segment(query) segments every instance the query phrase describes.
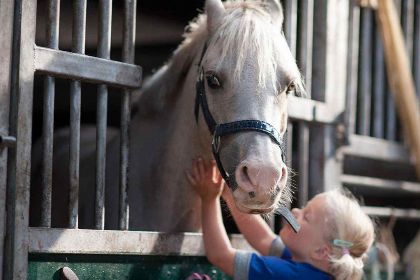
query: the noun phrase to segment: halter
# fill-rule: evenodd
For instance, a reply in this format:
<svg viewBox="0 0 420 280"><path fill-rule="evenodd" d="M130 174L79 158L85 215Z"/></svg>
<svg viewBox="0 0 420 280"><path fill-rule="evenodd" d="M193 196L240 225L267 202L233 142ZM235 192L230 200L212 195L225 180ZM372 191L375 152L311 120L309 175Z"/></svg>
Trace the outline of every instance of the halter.
<svg viewBox="0 0 420 280"><path fill-rule="evenodd" d="M203 115L209 130L213 137L212 146L212 151L219 170L223 178L231 189L233 191L237 188L237 184L233 176L230 176L225 170L221 161L219 152L221 137L230 134L246 131L254 131L266 134L271 138L274 143L278 145L281 151L281 156L284 163L285 161L285 154L280 135L272 125L264 121L258 120L243 120L220 124L215 121L208 107L208 105L205 91L204 74L204 70L201 64L202 60L207 49L207 44L205 44L199 62L199 67L198 78L196 84L195 116L197 123L198 121L199 109L202 108Z"/></svg>
<svg viewBox="0 0 420 280"><path fill-rule="evenodd" d="M242 120L226 123L218 124L213 117L209 109L205 92L204 70L201 64L207 48L207 44L205 44L198 64L198 78L196 83L195 116L197 123L198 121L199 109L201 108L205 120L209 130L213 137L212 144L212 152L221 175L231 190L234 191L238 186L234 176L230 176L224 168L220 158L220 145L221 137L230 134L246 131L254 131L268 135L274 143L278 145L281 151L281 156L284 163L285 161L285 154L280 135L272 125L264 121L258 120ZM299 225L294 217L286 207L280 207L279 211L296 232L299 230Z"/></svg>

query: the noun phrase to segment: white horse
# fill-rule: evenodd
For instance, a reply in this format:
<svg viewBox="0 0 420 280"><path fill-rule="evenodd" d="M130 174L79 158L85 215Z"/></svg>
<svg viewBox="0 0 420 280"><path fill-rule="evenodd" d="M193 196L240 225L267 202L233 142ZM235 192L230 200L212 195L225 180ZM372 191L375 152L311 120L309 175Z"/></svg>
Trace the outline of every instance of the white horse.
<svg viewBox="0 0 420 280"><path fill-rule="evenodd" d="M229 1L224 4L219 0L206 0L205 12L189 25L183 42L174 53L171 59L146 82L136 103L138 110L131 121L129 186L130 230L195 231L200 230L200 201L186 181L185 171L190 168L192 159L201 156L205 159L219 158L219 167L232 188L238 210L249 213L269 213L274 211L281 202L290 197L287 184L288 171L282 156L282 138L287 126L287 93L303 93L303 86L300 73L282 32L283 15L281 5L277 0L257 1ZM94 128L83 128L81 141L80 192L80 227L91 227L93 223L95 174ZM119 141L117 133L109 131L108 136L106 171L106 228L117 228L118 214L118 187ZM54 153L54 169L53 188L65 188L67 179L56 170L67 170L68 130L59 133L55 147L63 151ZM53 197L56 208L66 205L64 194L60 199L58 194ZM53 223L58 221L64 211L53 211ZM213 154L211 143L216 140ZM209 118L214 120L214 124L209 124Z"/></svg>

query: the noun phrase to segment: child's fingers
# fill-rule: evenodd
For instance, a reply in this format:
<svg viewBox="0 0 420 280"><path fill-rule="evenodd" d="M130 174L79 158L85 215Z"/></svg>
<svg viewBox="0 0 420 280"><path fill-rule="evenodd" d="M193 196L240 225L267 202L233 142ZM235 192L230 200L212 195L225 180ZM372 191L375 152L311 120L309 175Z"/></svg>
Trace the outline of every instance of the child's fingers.
<svg viewBox="0 0 420 280"><path fill-rule="evenodd" d="M187 179L191 185L195 186L197 183L197 182L193 176L188 172L185 172Z"/></svg>
<svg viewBox="0 0 420 280"><path fill-rule="evenodd" d="M198 166L198 162L197 160L193 160L192 169L192 174L191 174L194 178L198 178L200 175Z"/></svg>
<svg viewBox="0 0 420 280"><path fill-rule="evenodd" d="M198 173L201 178L203 178L205 175L205 164L202 158L199 158L198 161L198 169L199 173Z"/></svg>

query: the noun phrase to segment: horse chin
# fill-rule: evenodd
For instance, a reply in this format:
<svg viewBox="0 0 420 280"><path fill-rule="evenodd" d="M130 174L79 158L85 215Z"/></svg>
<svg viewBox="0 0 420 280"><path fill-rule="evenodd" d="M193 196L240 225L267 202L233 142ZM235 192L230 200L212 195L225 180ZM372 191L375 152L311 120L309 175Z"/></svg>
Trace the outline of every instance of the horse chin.
<svg viewBox="0 0 420 280"><path fill-rule="evenodd" d="M235 202L235 204L238 210L244 213L251 214L268 214L272 212L276 209L276 206L274 205L270 206L266 208L259 205L255 206L250 205L250 206L237 202Z"/></svg>

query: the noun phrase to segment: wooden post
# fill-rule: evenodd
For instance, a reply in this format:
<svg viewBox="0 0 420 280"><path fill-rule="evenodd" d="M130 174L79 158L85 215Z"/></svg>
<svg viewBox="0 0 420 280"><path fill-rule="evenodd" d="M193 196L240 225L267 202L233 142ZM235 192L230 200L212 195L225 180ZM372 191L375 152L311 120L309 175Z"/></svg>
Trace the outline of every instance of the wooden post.
<svg viewBox="0 0 420 280"><path fill-rule="evenodd" d="M382 33L383 42L384 42L385 55L389 81L394 97L395 102L404 131L404 133L410 145L411 152L414 158L418 178L420 181L420 117L419 104L415 92L415 88L413 78L410 69L410 65L406 48L405 47L402 31L394 4L392 0L382 0L378 1L377 12L377 21Z"/></svg>

